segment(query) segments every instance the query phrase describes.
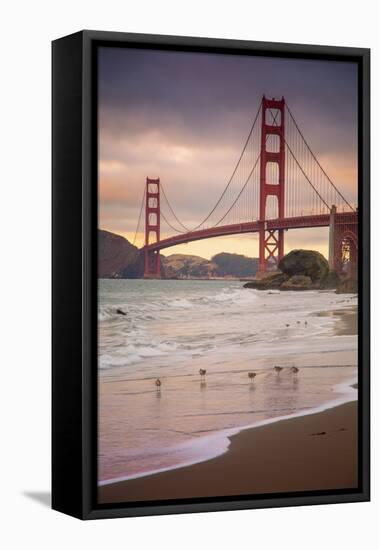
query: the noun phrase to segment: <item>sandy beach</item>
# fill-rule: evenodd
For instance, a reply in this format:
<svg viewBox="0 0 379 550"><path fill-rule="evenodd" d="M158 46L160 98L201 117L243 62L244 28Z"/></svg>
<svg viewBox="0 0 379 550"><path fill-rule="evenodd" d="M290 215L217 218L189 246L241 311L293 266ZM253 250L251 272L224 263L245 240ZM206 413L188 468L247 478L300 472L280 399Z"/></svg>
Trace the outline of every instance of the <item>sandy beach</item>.
<svg viewBox="0 0 379 550"><path fill-rule="evenodd" d="M357 486L357 402L353 401L315 414L280 421L264 426L245 430L231 437L229 451L213 459L186 467L100 487L98 495L100 503L143 501L162 499L171 499L273 493L279 492L353 488Z"/></svg>

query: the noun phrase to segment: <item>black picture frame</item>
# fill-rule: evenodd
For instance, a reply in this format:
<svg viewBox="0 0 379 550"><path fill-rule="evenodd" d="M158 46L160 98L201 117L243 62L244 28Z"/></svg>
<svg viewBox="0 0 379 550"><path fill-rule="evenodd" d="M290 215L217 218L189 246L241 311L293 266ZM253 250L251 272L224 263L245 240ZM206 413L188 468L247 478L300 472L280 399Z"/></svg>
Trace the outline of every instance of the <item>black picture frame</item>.
<svg viewBox="0 0 379 550"><path fill-rule="evenodd" d="M52 508L81 519L88 519L227 510L367 501L370 497L370 260L370 53L368 49L166 36L94 31L82 31L54 41L52 45L52 84L53 106L52 140L53 220L52 369ZM97 394L97 104L96 86L97 76L96 51L100 45L106 45L173 50L331 60L356 61L359 68L359 134L358 161L359 183L359 387L359 488L355 490L323 491L300 493L147 502L117 505L100 505L96 504Z"/></svg>

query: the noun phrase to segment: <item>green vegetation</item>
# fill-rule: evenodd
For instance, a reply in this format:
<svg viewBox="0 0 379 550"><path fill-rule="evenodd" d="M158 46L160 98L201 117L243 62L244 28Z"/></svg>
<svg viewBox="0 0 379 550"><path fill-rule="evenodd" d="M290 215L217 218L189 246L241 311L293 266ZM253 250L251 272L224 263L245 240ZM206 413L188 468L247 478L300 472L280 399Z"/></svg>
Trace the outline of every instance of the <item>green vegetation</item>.
<svg viewBox="0 0 379 550"><path fill-rule="evenodd" d="M253 277L256 273L258 268L258 259L248 257L243 255L227 253L223 252L213 256L211 260L217 267L217 276Z"/></svg>
<svg viewBox="0 0 379 550"><path fill-rule="evenodd" d="M178 254L174 254L169 256L162 258L162 263L166 279L167 278L194 278L198 277L203 278L215 276L217 268L216 264L199 256Z"/></svg>

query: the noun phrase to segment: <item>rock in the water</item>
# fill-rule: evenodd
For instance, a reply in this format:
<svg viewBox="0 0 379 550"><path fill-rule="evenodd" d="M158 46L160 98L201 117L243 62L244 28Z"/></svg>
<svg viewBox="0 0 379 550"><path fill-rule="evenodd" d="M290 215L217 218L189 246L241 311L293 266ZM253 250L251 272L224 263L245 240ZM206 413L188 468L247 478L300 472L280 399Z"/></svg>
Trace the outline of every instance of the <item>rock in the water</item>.
<svg viewBox="0 0 379 550"><path fill-rule="evenodd" d="M244 284L243 287L246 288L253 289L264 290L264 286L261 279L255 279L257 280L250 281Z"/></svg>
<svg viewBox="0 0 379 550"><path fill-rule="evenodd" d="M262 279L265 283L268 288L272 289L276 289L280 287L288 278L288 277L285 273L281 272L276 272L268 275L264 278Z"/></svg>
<svg viewBox="0 0 379 550"><path fill-rule="evenodd" d="M247 282L243 287L261 290L279 289L282 290L304 290L327 289L333 289L338 287L340 280L338 276L334 271L330 271L327 260L317 251L305 250L293 250L281 259L279 263L279 270L274 273L269 273L264 277Z"/></svg>
<svg viewBox="0 0 379 550"><path fill-rule="evenodd" d="M347 293L357 293L358 291L358 283L356 279L349 278L341 281L340 282L336 290L337 295L338 294Z"/></svg>
<svg viewBox="0 0 379 550"><path fill-rule="evenodd" d="M256 280L250 281L244 284L244 288L249 288L261 290L279 289L284 282L288 279L288 276L281 272L274 272L276 273L271 273L266 276Z"/></svg>
<svg viewBox="0 0 379 550"><path fill-rule="evenodd" d="M116 312L117 314L126 316L127 315L126 312L125 313L122 309L118 308L117 310L116 308Z"/></svg>
<svg viewBox="0 0 379 550"><path fill-rule="evenodd" d="M280 270L288 276L291 277L295 275L302 275L310 278L313 283L319 283L322 279L326 277L329 271L329 266L327 260L318 251L304 250L300 249L298 250L293 250L281 259L278 266Z"/></svg>
<svg viewBox="0 0 379 550"><path fill-rule="evenodd" d="M325 290L336 289L338 286L340 282L340 278L336 272L332 270L330 270L327 274L320 282L320 289Z"/></svg>
<svg viewBox="0 0 379 550"><path fill-rule="evenodd" d="M281 290L311 290L314 286L310 277L303 275L295 275L291 277L280 286Z"/></svg>

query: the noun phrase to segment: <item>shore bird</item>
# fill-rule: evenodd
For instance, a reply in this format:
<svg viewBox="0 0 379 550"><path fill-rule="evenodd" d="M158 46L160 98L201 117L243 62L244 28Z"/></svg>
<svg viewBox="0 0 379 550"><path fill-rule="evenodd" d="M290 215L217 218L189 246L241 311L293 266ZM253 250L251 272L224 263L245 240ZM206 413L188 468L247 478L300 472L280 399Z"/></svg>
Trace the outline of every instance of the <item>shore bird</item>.
<svg viewBox="0 0 379 550"><path fill-rule="evenodd" d="M256 373L254 372L248 372L248 376L251 381L254 381L252 380L256 377Z"/></svg>
<svg viewBox="0 0 379 550"><path fill-rule="evenodd" d="M274 370L278 375L283 369L283 367L279 366L274 366Z"/></svg>
<svg viewBox="0 0 379 550"><path fill-rule="evenodd" d="M158 377L155 381L155 384L158 390L159 390L162 384L161 380Z"/></svg>
<svg viewBox="0 0 379 550"><path fill-rule="evenodd" d="M295 374L296 374L300 371L299 370L296 366L292 366L291 368L291 372Z"/></svg>
<svg viewBox="0 0 379 550"><path fill-rule="evenodd" d="M204 369L199 369L199 373L202 379L203 378L204 378L206 374L206 370Z"/></svg>

